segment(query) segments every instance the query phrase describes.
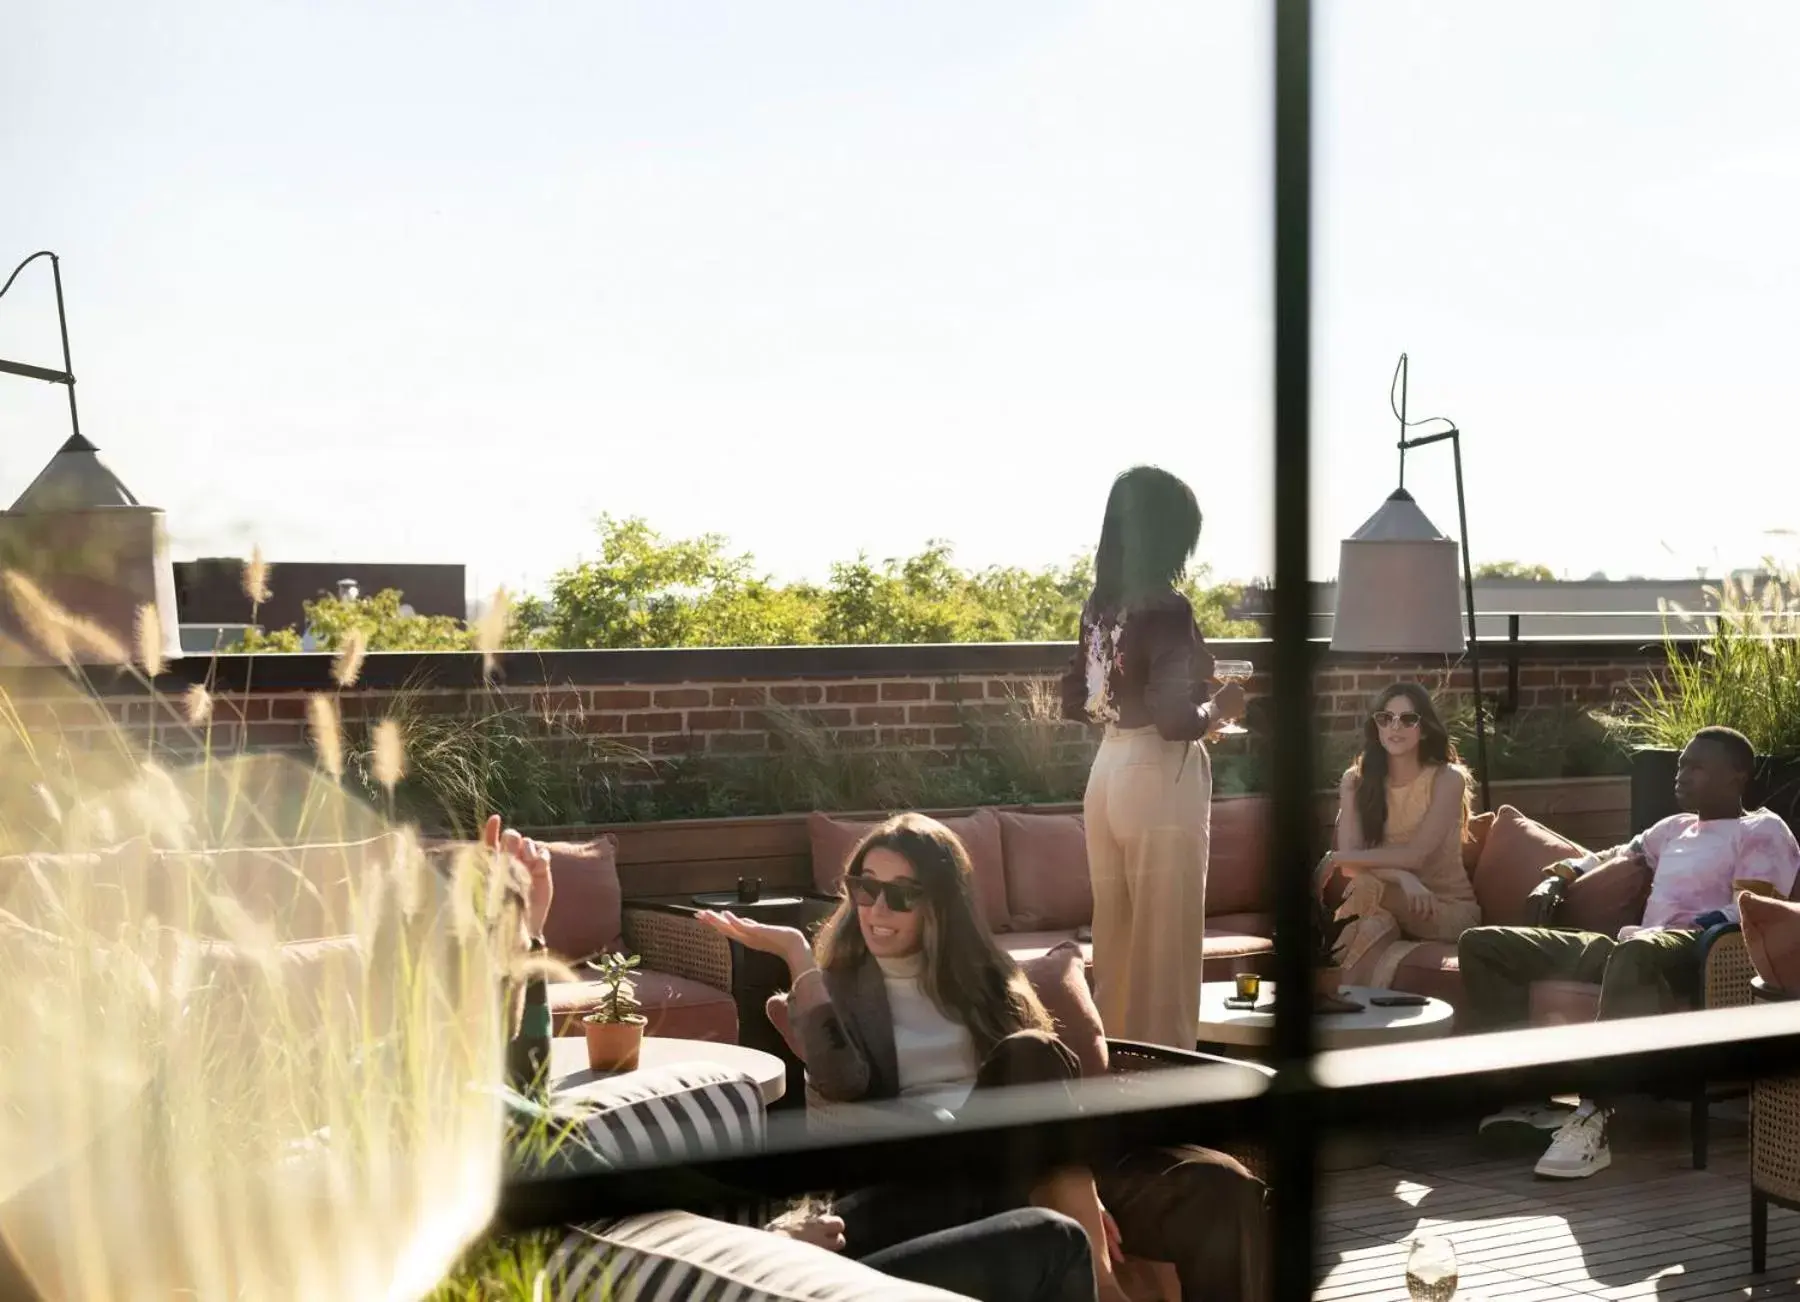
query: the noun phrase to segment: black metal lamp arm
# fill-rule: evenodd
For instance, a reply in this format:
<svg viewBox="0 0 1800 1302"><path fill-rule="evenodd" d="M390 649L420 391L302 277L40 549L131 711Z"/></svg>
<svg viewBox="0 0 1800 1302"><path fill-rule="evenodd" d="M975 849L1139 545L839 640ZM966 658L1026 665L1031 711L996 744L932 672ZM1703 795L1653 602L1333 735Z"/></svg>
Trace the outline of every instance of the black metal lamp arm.
<svg viewBox="0 0 1800 1302"><path fill-rule="evenodd" d="M1403 437L1399 443L1403 483L1405 455L1409 451L1447 440L1452 444L1464 580L1469 662L1473 679L1478 779L1483 811L1492 811L1485 728L1485 721L1472 567L1468 538L1466 507L1459 428L1452 424L1449 429L1411 439Z"/></svg>
<svg viewBox="0 0 1800 1302"><path fill-rule="evenodd" d="M80 434L63 288L60 272L60 260L56 254L47 250L41 250L23 259L0 287L0 297L4 296L25 268L39 259L48 258L51 264L56 297L63 362L62 371L28 364L0 359L0 372L62 385L66 388L73 434Z"/></svg>

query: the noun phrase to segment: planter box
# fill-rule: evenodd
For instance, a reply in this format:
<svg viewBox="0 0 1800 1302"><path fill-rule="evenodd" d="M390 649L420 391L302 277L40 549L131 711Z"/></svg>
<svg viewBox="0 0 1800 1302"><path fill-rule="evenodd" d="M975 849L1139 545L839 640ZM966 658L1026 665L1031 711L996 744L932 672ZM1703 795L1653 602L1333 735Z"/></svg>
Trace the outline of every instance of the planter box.
<svg viewBox="0 0 1800 1302"><path fill-rule="evenodd" d="M1630 782L1630 834L1643 831L1662 819L1680 812L1674 790L1679 751L1663 749L1647 749L1633 754ZM1800 756L1760 756L1744 799L1747 808L1766 807L1784 819L1791 829L1800 829Z"/></svg>

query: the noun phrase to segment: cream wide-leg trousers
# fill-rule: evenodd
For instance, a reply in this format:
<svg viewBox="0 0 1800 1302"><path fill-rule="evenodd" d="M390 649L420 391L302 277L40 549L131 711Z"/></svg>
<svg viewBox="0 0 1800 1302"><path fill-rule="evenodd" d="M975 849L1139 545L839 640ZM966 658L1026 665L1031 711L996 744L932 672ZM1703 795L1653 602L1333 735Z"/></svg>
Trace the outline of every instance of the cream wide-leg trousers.
<svg viewBox="0 0 1800 1302"><path fill-rule="evenodd" d="M1095 997L1107 1036L1192 1050L1196 1043L1202 970L1212 785L1211 761L1204 743L1167 741L1152 727L1125 730L1109 727L1093 764L1084 797L1085 831L1094 901L1092 946Z"/></svg>

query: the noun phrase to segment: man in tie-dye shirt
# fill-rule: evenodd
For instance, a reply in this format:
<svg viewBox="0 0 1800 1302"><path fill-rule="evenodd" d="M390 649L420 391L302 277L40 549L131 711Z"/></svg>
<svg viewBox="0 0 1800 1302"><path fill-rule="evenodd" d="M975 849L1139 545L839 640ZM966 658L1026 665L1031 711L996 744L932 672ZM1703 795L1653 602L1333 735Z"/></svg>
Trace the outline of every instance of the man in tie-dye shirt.
<svg viewBox="0 0 1800 1302"><path fill-rule="evenodd" d="M1527 1023L1531 984L1555 978L1600 984L1600 1019L1651 1015L1696 1003L1702 936L1709 927L1737 921L1736 896L1746 890L1788 897L1800 870L1800 845L1783 819L1765 809L1746 811L1742 800L1754 766L1754 750L1743 734L1716 726L1698 731L1680 755L1676 785L1677 800L1684 812L1663 820L1597 865L1636 863L1651 870L1651 888L1641 923L1623 928L1617 936L1540 928L1482 927L1464 933L1458 946L1465 1001L1458 1009L1459 1028L1493 1031ZM1593 1175L1611 1163L1606 1131L1610 1109L1588 1099L1571 1113L1538 1107L1512 1108L1483 1120L1483 1137L1516 1134L1550 1140L1536 1168L1540 1176L1569 1179Z"/></svg>

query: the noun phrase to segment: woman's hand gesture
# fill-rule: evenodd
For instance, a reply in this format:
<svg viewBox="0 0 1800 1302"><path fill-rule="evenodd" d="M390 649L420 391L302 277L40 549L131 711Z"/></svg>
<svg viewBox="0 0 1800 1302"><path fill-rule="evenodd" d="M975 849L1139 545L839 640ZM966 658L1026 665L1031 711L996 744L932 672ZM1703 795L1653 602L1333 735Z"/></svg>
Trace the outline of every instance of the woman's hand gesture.
<svg viewBox="0 0 1800 1302"><path fill-rule="evenodd" d="M768 1227L770 1231L836 1253L844 1252L846 1246L845 1223L842 1218L828 1212L813 1212L778 1220Z"/></svg>
<svg viewBox="0 0 1800 1302"><path fill-rule="evenodd" d="M697 921L747 948L775 955L787 961L791 969L811 964L811 947L804 934L796 928L770 925L727 912L705 910L695 914Z"/></svg>

